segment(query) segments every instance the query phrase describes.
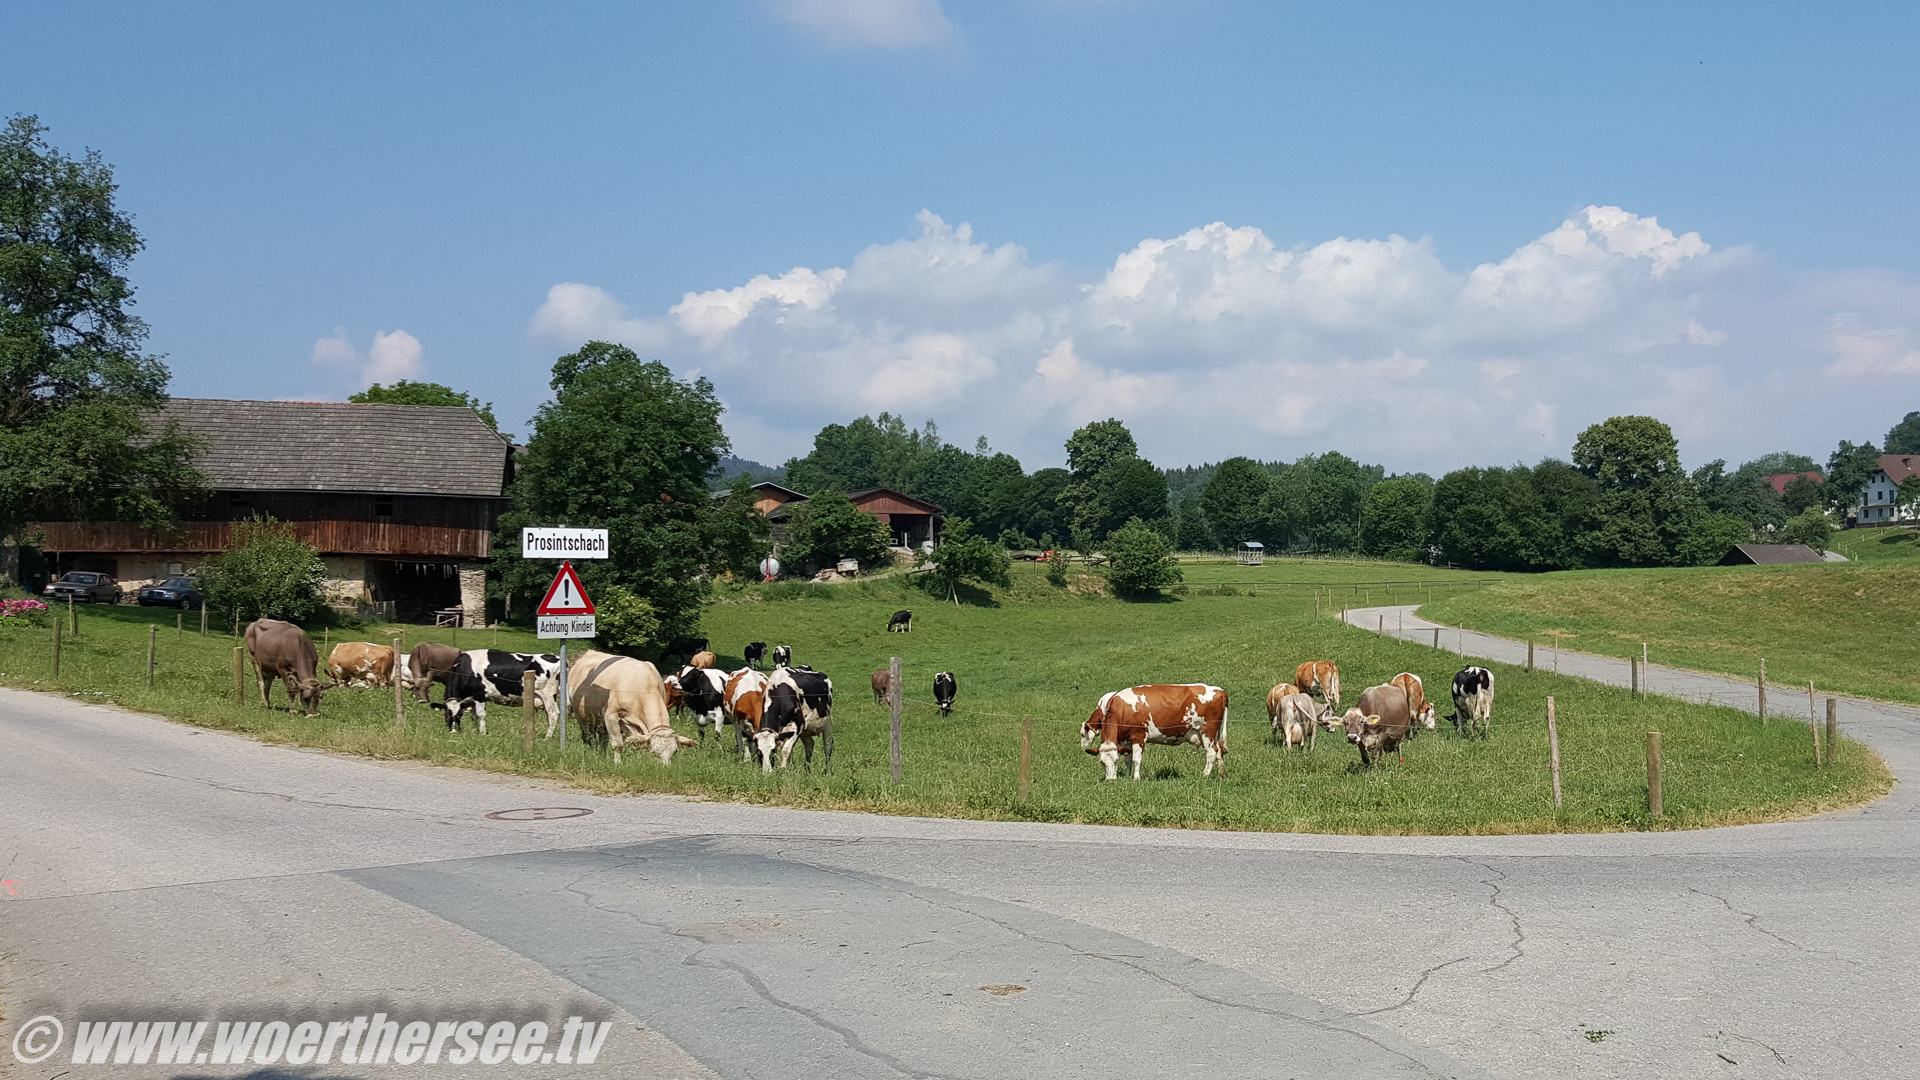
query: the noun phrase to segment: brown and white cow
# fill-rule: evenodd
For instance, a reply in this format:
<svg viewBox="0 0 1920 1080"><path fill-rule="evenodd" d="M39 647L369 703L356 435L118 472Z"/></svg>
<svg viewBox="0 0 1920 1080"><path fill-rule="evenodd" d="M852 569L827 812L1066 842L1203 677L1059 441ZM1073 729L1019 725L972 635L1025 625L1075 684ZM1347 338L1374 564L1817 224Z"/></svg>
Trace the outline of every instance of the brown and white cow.
<svg viewBox="0 0 1920 1080"><path fill-rule="evenodd" d="M619 763L621 747L630 745L647 747L666 765L679 748L696 745L694 740L675 733L668 721L665 692L661 676L650 662L589 650L573 661L568 670L568 713L579 721L582 738L596 740L603 729L615 763Z"/></svg>
<svg viewBox="0 0 1920 1080"><path fill-rule="evenodd" d="M735 727L738 745L746 762L756 751L761 758L764 772L772 772L771 756L778 740L769 732L763 734L768 678L750 667L734 672L728 679L725 690L726 705Z"/></svg>
<svg viewBox="0 0 1920 1080"><path fill-rule="evenodd" d="M890 670L882 669L873 671L870 682L876 706L887 702L891 687Z"/></svg>
<svg viewBox="0 0 1920 1080"><path fill-rule="evenodd" d="M1298 666L1293 682L1302 692L1321 697L1336 708L1340 705L1341 694L1338 668L1333 663L1325 661L1307 661Z"/></svg>
<svg viewBox="0 0 1920 1080"><path fill-rule="evenodd" d="M1275 724L1277 731L1277 723L1280 713L1281 702L1286 696L1299 692L1299 688L1291 683L1282 683L1274 686L1267 695L1267 711L1271 722Z"/></svg>
<svg viewBox="0 0 1920 1080"><path fill-rule="evenodd" d="M698 669L711 669L717 667L717 659L714 653L704 649L695 653L688 661L688 666Z"/></svg>
<svg viewBox="0 0 1920 1080"><path fill-rule="evenodd" d="M316 716L322 692L338 684L318 682L318 652L309 635L299 626L284 621L262 618L247 625L245 643L253 662L263 706L270 708L269 689L276 679L282 681L288 694L291 710L296 702L307 716Z"/></svg>
<svg viewBox="0 0 1920 1080"><path fill-rule="evenodd" d="M1423 727L1430 730L1436 727L1436 710L1426 699L1422 680L1419 676L1409 672L1403 672L1390 679L1390 685L1399 687L1408 697L1411 721L1410 737Z"/></svg>
<svg viewBox="0 0 1920 1080"><path fill-rule="evenodd" d="M461 651L451 646L433 642L421 642L411 649L404 669L410 681L410 688L417 702L428 702L431 685L436 682L446 686L449 674L458 666Z"/></svg>
<svg viewBox="0 0 1920 1080"><path fill-rule="evenodd" d="M392 685L394 661L394 651L391 646L368 642L343 642L334 646L327 661L326 672L329 679L347 687L387 687Z"/></svg>
<svg viewBox="0 0 1920 1080"><path fill-rule="evenodd" d="M1359 748L1363 765L1369 768L1384 755L1398 750L1408 735L1411 723L1411 714L1406 694L1396 685L1371 686L1360 696L1357 706L1347 711L1344 717L1347 740Z"/></svg>
<svg viewBox="0 0 1920 1080"><path fill-rule="evenodd" d="M1203 776L1211 775L1217 766L1223 779L1229 697L1223 688L1205 684L1148 684L1105 694L1083 727L1082 747L1101 761L1108 780L1116 779L1118 765L1123 752L1131 757L1133 779L1139 780L1144 746L1149 743L1172 745L1187 743L1201 746L1205 753Z"/></svg>
<svg viewBox="0 0 1920 1080"><path fill-rule="evenodd" d="M1318 702L1308 695L1296 692L1283 697L1279 705L1278 713L1274 718L1274 731L1285 746L1296 746L1311 750L1317 745L1317 732L1333 714L1332 706Z"/></svg>

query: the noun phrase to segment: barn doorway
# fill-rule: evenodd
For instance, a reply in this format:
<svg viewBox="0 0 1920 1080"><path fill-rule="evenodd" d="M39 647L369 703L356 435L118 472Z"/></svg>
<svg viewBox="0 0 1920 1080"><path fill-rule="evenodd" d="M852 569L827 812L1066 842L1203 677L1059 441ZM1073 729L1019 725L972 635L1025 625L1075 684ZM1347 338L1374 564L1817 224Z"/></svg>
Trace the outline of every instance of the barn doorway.
<svg viewBox="0 0 1920 1080"><path fill-rule="evenodd" d="M401 622L433 624L435 611L461 606L461 595L458 565L451 563L369 560L367 566L369 592L375 601L390 601L394 603L394 618Z"/></svg>

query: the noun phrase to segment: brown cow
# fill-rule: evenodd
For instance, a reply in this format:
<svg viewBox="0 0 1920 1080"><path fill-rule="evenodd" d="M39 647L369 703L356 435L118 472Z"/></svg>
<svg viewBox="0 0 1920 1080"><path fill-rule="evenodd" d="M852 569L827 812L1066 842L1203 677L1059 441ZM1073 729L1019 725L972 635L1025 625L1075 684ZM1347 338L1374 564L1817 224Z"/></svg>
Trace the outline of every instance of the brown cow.
<svg viewBox="0 0 1920 1080"><path fill-rule="evenodd" d="M623 745L643 746L651 750L665 766L679 748L697 745L693 739L677 734L668 723L665 689L658 671L650 662L589 650L573 661L568 671L568 713L580 721L582 738L597 741L599 732L604 731L616 765Z"/></svg>
<svg viewBox="0 0 1920 1080"><path fill-rule="evenodd" d="M331 649L326 668L326 675L336 683L351 687L386 687L392 685L394 658L394 651L391 646L368 642L342 642Z"/></svg>
<svg viewBox="0 0 1920 1080"><path fill-rule="evenodd" d="M1133 778L1139 780L1144 745L1151 742L1166 745L1189 743L1201 746L1206 754L1202 776L1211 775L1217 765L1224 779L1225 733L1228 711L1228 695L1222 688L1205 684L1150 684L1107 693L1083 726L1082 747L1102 762L1108 780L1116 779L1117 767L1123 750L1131 756Z"/></svg>
<svg viewBox="0 0 1920 1080"><path fill-rule="evenodd" d="M1318 702L1308 695L1296 692L1283 697L1273 721L1275 732L1287 746L1297 746L1310 750L1316 747L1318 730L1333 713L1332 707Z"/></svg>
<svg viewBox="0 0 1920 1080"><path fill-rule="evenodd" d="M1276 727L1280 712L1281 701L1287 696L1299 692L1299 688L1291 683L1282 683L1274 686L1269 692L1267 699L1267 709L1270 720Z"/></svg>
<svg viewBox="0 0 1920 1080"><path fill-rule="evenodd" d="M778 740L770 733L762 733L768 685L767 677L752 668L744 668L729 676L725 692L727 709L733 720L744 761L749 760L756 751L761 758L764 772L772 772L771 755Z"/></svg>
<svg viewBox="0 0 1920 1080"><path fill-rule="evenodd" d="M1436 716L1434 707L1425 699L1422 679L1413 673L1403 672L1390 679L1390 685L1399 687L1408 698L1410 714L1409 738L1416 735L1421 727L1431 730L1436 727Z"/></svg>
<svg viewBox="0 0 1920 1080"><path fill-rule="evenodd" d="M710 669L717 666L717 658L711 651L701 650L693 655L688 662L688 666L701 669Z"/></svg>
<svg viewBox="0 0 1920 1080"><path fill-rule="evenodd" d="M875 670L872 675L870 681L875 704L885 704L888 699L891 683L889 670Z"/></svg>
<svg viewBox="0 0 1920 1080"><path fill-rule="evenodd" d="M452 646L431 642L420 642L410 650L404 669L409 679L412 692L417 701L428 702L431 685L436 682L445 687L449 675L457 666L462 652Z"/></svg>
<svg viewBox="0 0 1920 1080"><path fill-rule="evenodd" d="M1344 718L1348 741L1359 747L1363 766L1371 767L1380 756L1399 749L1410 729L1411 715L1406 695L1399 687L1391 685L1377 685L1364 690L1356 707L1347 711Z"/></svg>
<svg viewBox="0 0 1920 1080"><path fill-rule="evenodd" d="M1303 692L1321 697L1336 708L1340 705L1341 694L1338 669L1333 663L1325 661L1310 661L1298 665L1293 683Z"/></svg>
<svg viewBox="0 0 1920 1080"><path fill-rule="evenodd" d="M320 683L316 677L319 653L304 629L288 622L260 617L250 624L245 631L245 643L254 665L263 706L270 708L269 689L276 679L282 681L289 696L290 710L297 701L307 716L316 716L322 691L335 687L336 683Z"/></svg>

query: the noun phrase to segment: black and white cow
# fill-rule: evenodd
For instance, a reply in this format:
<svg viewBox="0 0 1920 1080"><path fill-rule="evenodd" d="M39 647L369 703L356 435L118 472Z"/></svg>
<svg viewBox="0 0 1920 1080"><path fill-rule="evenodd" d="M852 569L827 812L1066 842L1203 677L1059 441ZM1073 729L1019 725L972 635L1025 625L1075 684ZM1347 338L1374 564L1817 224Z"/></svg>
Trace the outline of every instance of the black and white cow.
<svg viewBox="0 0 1920 1080"><path fill-rule="evenodd" d="M767 647L764 642L750 642L744 647L743 654L747 667L758 670L764 660Z"/></svg>
<svg viewBox="0 0 1920 1080"><path fill-rule="evenodd" d="M816 736L823 740L826 767L830 769L833 747L831 715L832 703L832 683L826 676L811 670L777 666L770 678L761 730L772 735L780 750L780 768L788 767L794 742L798 740L805 744L805 762L809 770Z"/></svg>
<svg viewBox="0 0 1920 1080"><path fill-rule="evenodd" d="M773 651L773 667L777 669L783 667L791 666L791 659L792 651L790 646L784 645L776 645Z"/></svg>
<svg viewBox="0 0 1920 1080"><path fill-rule="evenodd" d="M692 714L696 724L698 736L703 743L709 726L717 739L727 718L726 693L727 673L716 669L687 666L665 680L666 684L678 691L678 704Z"/></svg>
<svg viewBox="0 0 1920 1080"><path fill-rule="evenodd" d="M942 716L950 715L958 684L953 674L949 672L941 672L934 676L934 693L936 704Z"/></svg>
<svg viewBox="0 0 1920 1080"><path fill-rule="evenodd" d="M463 714L470 709L476 714L479 734L486 735L486 703L517 705L521 703L526 676L532 674L535 704L547 720L547 737L552 737L558 720L556 700L559 658L552 654L527 654L488 649L464 650L445 679L446 693L442 708L446 717L449 731L460 731Z"/></svg>
<svg viewBox="0 0 1920 1080"><path fill-rule="evenodd" d="M1452 719L1457 730L1463 734L1477 733L1484 738L1490 734L1490 717L1494 696L1494 677L1488 669L1478 666L1470 666L1458 672L1453 679L1451 691L1456 711Z"/></svg>
<svg viewBox="0 0 1920 1080"><path fill-rule="evenodd" d="M911 611L903 609L895 612L890 618L886 628L888 632L911 632L912 615Z"/></svg>

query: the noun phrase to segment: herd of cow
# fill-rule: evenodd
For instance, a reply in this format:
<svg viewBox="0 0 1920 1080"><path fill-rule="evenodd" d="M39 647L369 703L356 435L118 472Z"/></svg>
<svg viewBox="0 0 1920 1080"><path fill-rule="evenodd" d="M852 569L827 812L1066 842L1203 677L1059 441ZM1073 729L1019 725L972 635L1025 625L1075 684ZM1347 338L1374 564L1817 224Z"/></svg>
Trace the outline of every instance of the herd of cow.
<svg viewBox="0 0 1920 1080"><path fill-rule="evenodd" d="M578 721L582 738L606 743L617 763L623 746L646 747L664 764L696 741L676 732L668 721L676 708L691 716L701 741L732 723L743 762L758 757L763 772L788 766L797 741L810 768L817 739L829 768L832 756L832 682L826 675L792 661L790 646L775 646L770 671L762 672L767 645L755 641L742 650L747 666L726 673L702 641L690 643L688 663L664 679L653 663L589 649L567 666L568 715ZM429 704L433 683L445 687L440 709L451 731L459 731L469 710L484 736L487 703L519 705L529 692L551 738L560 719L557 706L560 657L421 642L405 655L373 642L346 642L332 648L322 682L317 650L306 632L292 623L260 618L248 626L245 637L265 707L275 680L308 715L317 715L322 691L339 686L393 686L396 679L420 702ZM1368 689L1343 714L1339 671L1330 661L1300 663L1291 682L1274 686L1266 696L1271 741L1311 751L1321 729L1343 732L1368 767L1438 721L1419 676L1407 671ZM1206 753L1202 776L1224 775L1228 695L1221 687L1198 683L1139 685L1105 694L1082 728L1082 747L1101 761L1107 779L1115 780L1123 755L1137 781L1146 744L1196 744ZM1463 735L1489 735L1494 675L1484 667L1468 666L1452 678L1453 724ZM942 716L950 714L958 687L953 672L934 676L934 702ZM874 671L871 683L876 703L888 701L893 690L889 671ZM887 629L911 631L911 613L899 612Z"/></svg>

